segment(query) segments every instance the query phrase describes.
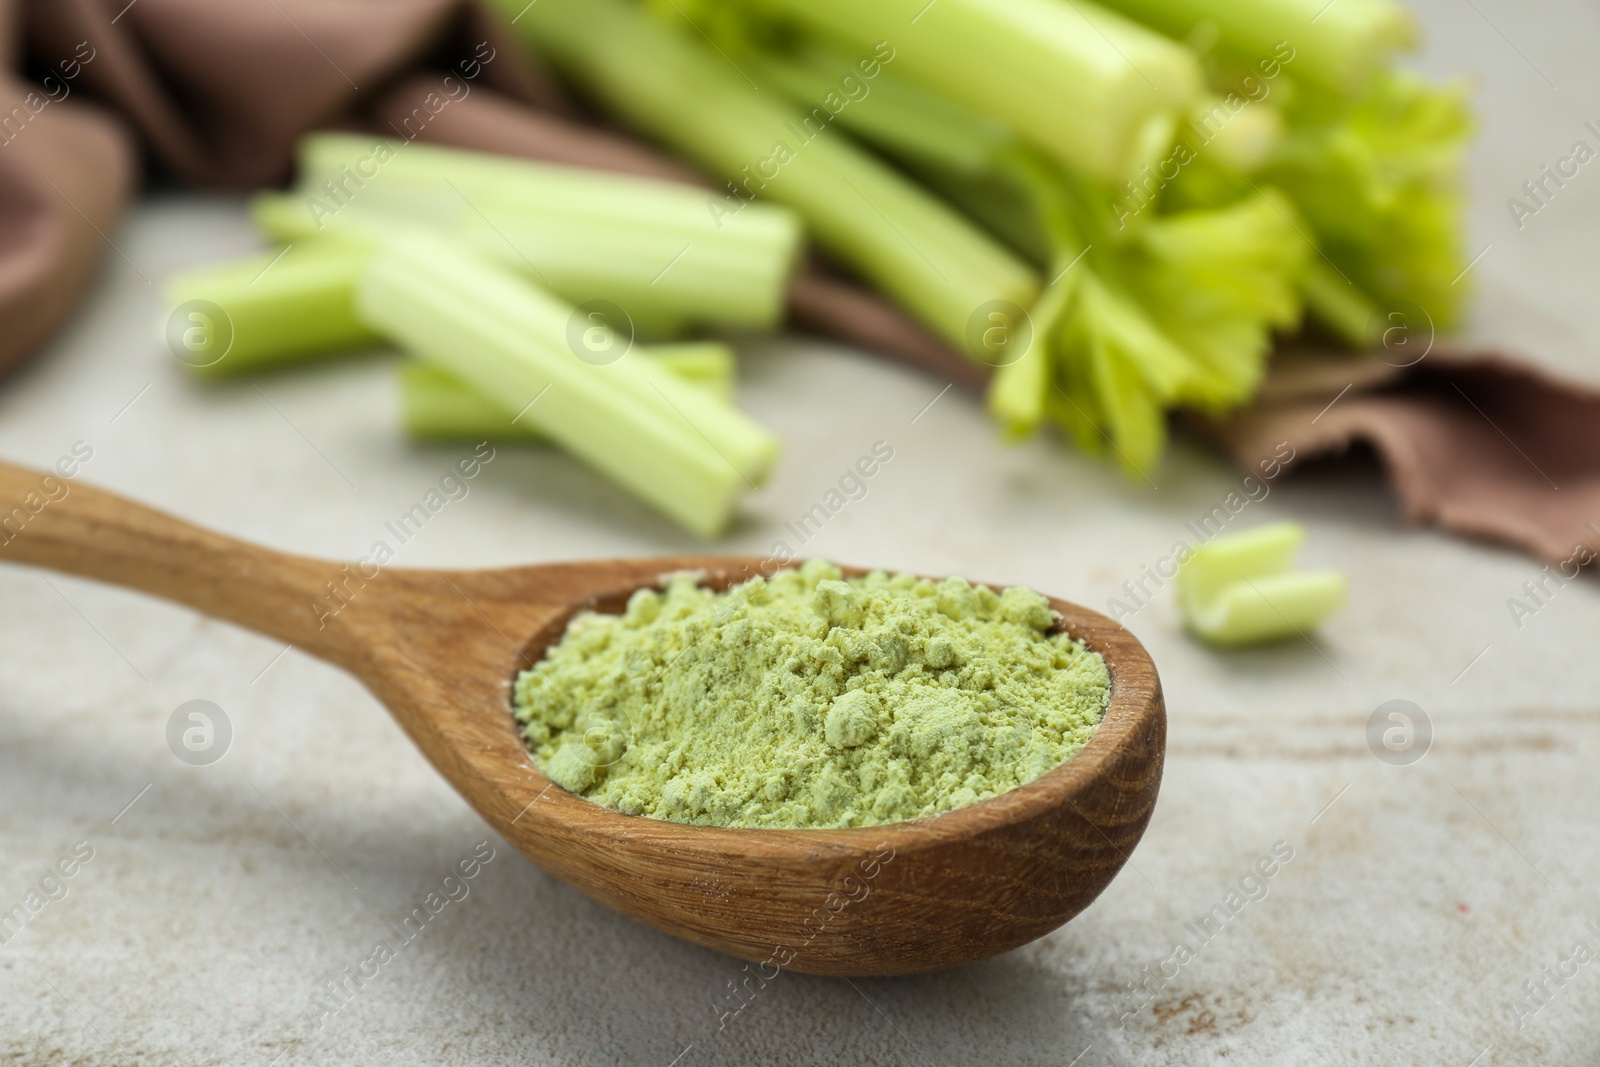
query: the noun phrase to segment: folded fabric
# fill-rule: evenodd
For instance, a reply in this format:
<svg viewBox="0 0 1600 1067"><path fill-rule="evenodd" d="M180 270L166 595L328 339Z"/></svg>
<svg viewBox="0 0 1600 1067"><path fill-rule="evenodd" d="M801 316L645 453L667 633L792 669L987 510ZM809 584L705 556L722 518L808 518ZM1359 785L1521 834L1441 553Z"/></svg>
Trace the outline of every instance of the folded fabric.
<svg viewBox="0 0 1600 1067"><path fill-rule="evenodd" d="M554 101L555 89L523 60L522 49L503 45L504 27L471 0L389 0L375 19L373 5L352 0L229 0L0 0L0 41L11 64L30 78L0 75L0 322L0 374L36 351L70 312L103 256L118 255L114 232L135 178L140 146L171 174L198 185L242 189L282 180L289 174L293 142L307 129L344 118L354 106L425 63L462 77L464 63L485 84L530 103Z"/></svg>
<svg viewBox="0 0 1600 1067"><path fill-rule="evenodd" d="M1340 354L1297 352L1280 354L1265 388L1251 406L1224 421L1201 424L1202 431L1220 442L1240 468L1254 470L1286 442L1293 450L1293 464L1344 454L1356 445L1368 446L1382 465L1408 519L1435 524L1456 533L1507 543L1572 572L1600 554L1600 409L1600 392L1563 380L1503 355L1451 351L1436 346L1424 359L1405 367Z"/></svg>
<svg viewBox="0 0 1600 1067"><path fill-rule="evenodd" d="M471 0L228 0L34 0L23 5L29 59L38 69L48 69L86 44L96 54L69 83L74 95L93 97L115 111L168 172L195 185L242 189L280 182L289 176L293 144L306 130L339 121L422 67L438 71L432 88L447 100L446 75L469 87L488 86L523 100L548 106L559 97L551 82L527 61L525 51L512 43L501 22Z"/></svg>
<svg viewBox="0 0 1600 1067"><path fill-rule="evenodd" d="M103 255L114 251L109 239L133 185L133 147L122 126L108 114L88 107L55 102L37 86L0 75L0 100L18 102L0 115L0 287L0 374L38 347L52 334L77 302Z"/></svg>

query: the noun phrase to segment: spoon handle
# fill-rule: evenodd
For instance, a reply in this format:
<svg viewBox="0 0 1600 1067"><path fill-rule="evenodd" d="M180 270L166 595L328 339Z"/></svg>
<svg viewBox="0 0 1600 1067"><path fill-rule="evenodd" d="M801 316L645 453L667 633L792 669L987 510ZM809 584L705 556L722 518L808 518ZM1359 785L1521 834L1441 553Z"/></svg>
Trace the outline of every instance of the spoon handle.
<svg viewBox="0 0 1600 1067"><path fill-rule="evenodd" d="M41 471L0 463L0 562L23 563L90 578L152 594L279 639L346 667L358 652L347 626L323 626L315 605L328 599L326 583L342 578L340 565L276 552L201 528L114 494L82 484L51 471Z"/></svg>

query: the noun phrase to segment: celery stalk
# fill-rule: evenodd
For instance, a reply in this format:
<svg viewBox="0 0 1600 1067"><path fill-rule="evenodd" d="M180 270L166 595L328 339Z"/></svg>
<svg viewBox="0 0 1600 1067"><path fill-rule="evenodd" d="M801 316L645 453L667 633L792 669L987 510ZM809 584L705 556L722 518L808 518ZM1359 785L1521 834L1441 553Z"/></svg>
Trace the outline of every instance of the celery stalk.
<svg viewBox="0 0 1600 1067"><path fill-rule="evenodd" d="M888 56L906 74L950 99L1002 120L1056 160L1097 178L1112 181L1129 176L1149 147L1140 143L1154 119L1188 109L1204 85L1199 63L1188 49L1088 0L940 0L931 4L923 0L741 0L749 7L791 19L820 35L835 38L854 50Z"/></svg>
<svg viewBox="0 0 1600 1067"><path fill-rule="evenodd" d="M1417 34L1413 18L1394 0L1206 0L1105 0L1111 6L1182 41L1204 22L1219 29L1223 48L1248 62L1285 58L1282 49L1292 56L1293 72L1339 92L1357 91L1373 73L1390 61L1396 52L1414 45Z"/></svg>
<svg viewBox="0 0 1600 1067"><path fill-rule="evenodd" d="M637 355L597 366L575 357L566 344L572 309L493 261L443 239L406 234L386 242L375 254L357 289L356 312L365 321L418 356L448 370L513 416L540 404L540 423L551 439L694 532L711 537L727 526L741 488L758 484L776 459L777 442L748 419Z"/></svg>
<svg viewBox="0 0 1600 1067"><path fill-rule="evenodd" d="M258 226L281 242L332 234L375 240L403 225L428 225L528 273L533 279L571 300L611 299L636 317L769 329L781 321L788 279L799 255L800 221L786 208L760 204L732 219L718 220L707 211L703 192L666 182L353 135L317 134L301 139L301 178L294 192L259 197L254 210Z"/></svg>
<svg viewBox="0 0 1600 1067"><path fill-rule="evenodd" d="M402 426L410 436L421 439L451 441L468 439L548 441L528 414L513 422L514 415L473 389L448 369L423 360L408 359L400 362L396 370Z"/></svg>
<svg viewBox="0 0 1600 1067"><path fill-rule="evenodd" d="M759 195L797 208L820 244L945 337L965 349L968 320L982 306L997 299L1028 306L1040 285L1032 270L944 204L848 140L812 124L794 108L749 85L728 61L700 41L620 0L543 0L529 7L513 0L494 0L501 9L518 17L514 28L613 112L730 180L730 194L707 197L706 208L713 218L729 222Z"/></svg>
<svg viewBox="0 0 1600 1067"><path fill-rule="evenodd" d="M781 249L780 260L794 257L801 231L793 212L776 205L757 205L720 225L706 212L703 190L674 182L459 149L393 141L351 134L319 133L303 137L297 147L298 187L312 197L322 194L321 210L335 214L345 206L375 199L434 211L446 192L452 217L483 201L539 215L561 216L594 225L633 226L732 246L745 244L765 255Z"/></svg>
<svg viewBox="0 0 1600 1067"><path fill-rule="evenodd" d="M867 84L867 95L839 111L833 120L893 158L919 164L931 163L959 174L977 174L991 170L999 156L1014 149L1019 139L1006 123L941 97L893 75L892 69L884 69ZM850 54L824 41L806 41L786 51L763 49L740 52L738 63L762 84L774 84L801 109L823 108L829 95L838 93L841 73L852 70Z"/></svg>
<svg viewBox="0 0 1600 1067"><path fill-rule="evenodd" d="M1181 610L1191 631L1211 644L1240 645L1293 637L1313 627L1344 605L1348 584L1344 575L1335 571L1293 572L1295 556L1306 538L1305 529L1298 523L1284 522L1214 539L1198 548L1179 566L1178 587Z"/></svg>
<svg viewBox="0 0 1600 1067"><path fill-rule="evenodd" d="M420 360L404 360L396 368L403 426L412 437L437 440L473 440L548 441L548 435L541 426L542 408L537 403L516 419L499 405L475 391L450 371ZM732 402L732 351L720 343L699 343L676 346L659 346L639 353L658 362L666 369L723 402Z"/></svg>
<svg viewBox="0 0 1600 1067"><path fill-rule="evenodd" d="M248 373L340 351L370 347L379 343L379 337L353 314L352 296L367 255L359 248L323 240L240 261L188 271L170 278L165 287L168 302L178 309L192 301L205 301L221 309L231 342L215 362L185 359L196 371L208 375Z"/></svg>
<svg viewBox="0 0 1600 1067"><path fill-rule="evenodd" d="M371 249L393 233L428 230L474 248L574 304L605 299L624 309L636 336L652 340L679 337L691 328L684 310L693 308L695 320L707 325L761 327L774 306L775 287L749 284L759 273L759 267L741 276L737 270L724 269L709 277L705 271L679 273L675 263L666 271L672 282L653 286L657 262L670 263L670 255L656 248L645 254L635 234L614 230L588 239L574 232L555 236L529 232L529 226L504 221L494 227L481 220L464 220L456 226L442 227L419 223L417 216L370 206L348 210L319 228L309 222L298 197L285 193L258 193L252 200L252 216L258 230L270 240L293 243L332 239L349 247Z"/></svg>

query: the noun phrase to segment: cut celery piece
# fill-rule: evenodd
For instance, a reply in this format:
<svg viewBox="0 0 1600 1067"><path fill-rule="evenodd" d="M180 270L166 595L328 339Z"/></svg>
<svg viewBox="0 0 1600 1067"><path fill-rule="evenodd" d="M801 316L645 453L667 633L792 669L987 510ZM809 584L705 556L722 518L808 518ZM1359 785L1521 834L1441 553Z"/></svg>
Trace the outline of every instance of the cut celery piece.
<svg viewBox="0 0 1600 1067"><path fill-rule="evenodd" d="M1190 628L1209 643L1233 646L1260 643L1302 636L1343 605L1347 592L1347 580L1341 572L1326 570L1271 575L1245 580L1223 589L1205 611L1190 621Z"/></svg>
<svg viewBox="0 0 1600 1067"><path fill-rule="evenodd" d="M456 239L518 271L574 304L604 299L623 309L636 337L651 340L679 337L689 329L689 308L698 320L712 325L755 326L771 299L770 293L744 282L735 282L725 273L709 278L703 273L677 275L670 284L651 286L650 281L661 273L648 266L627 234L614 230L587 243L574 235L544 243L525 228L509 223L497 231L487 224L438 227L419 222L416 215L366 207L348 210L319 227L307 216L300 197L285 193L260 193L252 199L251 212L258 230L267 238L286 243L337 242L349 248L370 250L391 234L428 231ZM540 249L532 260L520 253L523 248ZM752 278L763 270L751 265ZM603 247L609 259L596 255Z"/></svg>
<svg viewBox="0 0 1600 1067"><path fill-rule="evenodd" d="M1333 570L1302 572L1293 571L1294 558L1306 538L1305 528L1296 522L1280 522L1237 534L1218 537L1195 550L1180 566L1178 581L1180 607L1188 628L1201 639L1217 645L1244 645L1300 636L1343 606L1349 583L1343 574Z"/></svg>
<svg viewBox="0 0 1600 1067"><path fill-rule="evenodd" d="M416 215L368 207L349 210L319 228L310 221L299 198L291 193L261 193L252 199L252 216L260 233L272 240L295 243L332 239L351 247L371 249L389 236L401 232L433 232L465 244L515 270L573 304L607 300L623 309L636 336L650 340L679 337L689 329L688 307L698 322L714 326L762 326L756 319L767 315L768 294L758 292L754 304L746 297L751 287L724 274L709 278L703 273L677 275L670 285L651 286L650 280L661 272L649 267L627 234L614 231L587 242L573 234L548 242L523 227L508 223L497 229L481 222L442 227L419 222ZM536 250L531 258L522 254L523 249ZM605 248L607 259L595 254Z"/></svg>
<svg viewBox="0 0 1600 1067"><path fill-rule="evenodd" d="M545 441L548 437L525 416L520 419L474 389L444 367L422 360L406 359L399 364L396 370L402 426L411 437L427 440L518 440Z"/></svg>
<svg viewBox="0 0 1600 1067"><path fill-rule="evenodd" d="M788 280L798 260L802 235L798 217L786 208L764 204L722 220L707 210L705 192L675 183L355 135L315 134L300 141L300 181L294 192L260 197L253 208L258 227L286 243L335 233L373 241L404 225L425 225L444 232L527 272L540 283L573 301L612 300L635 317L766 328L782 321Z"/></svg>
<svg viewBox="0 0 1600 1067"><path fill-rule="evenodd" d="M336 230L341 222L366 219L385 233L397 218L435 226L513 264L525 266L544 285L577 302L598 297L673 312L692 322L771 328L782 320L787 283L800 254L801 225L793 210L765 203L724 219L707 211L705 191L676 183L460 150L341 134L313 134L300 141L299 211L278 214L278 223Z"/></svg>
<svg viewBox="0 0 1600 1067"><path fill-rule="evenodd" d="M444 239L405 234L380 245L358 287L355 306L361 319L417 355L451 372L509 414L522 416L538 405L538 424L550 439L696 533L711 537L726 527L742 489L759 485L777 457L777 441L752 421L635 353L598 366L577 357L567 345L574 309L493 261Z"/></svg>
<svg viewBox="0 0 1600 1067"><path fill-rule="evenodd" d="M309 196L323 195L335 213L342 209L332 196L351 206L373 198L455 215L486 202L538 215L563 216L595 224L643 227L730 245L746 244L763 249L781 245L794 253L800 236L799 221L791 210L774 204L759 204L720 225L706 211L704 189L676 182L459 149L393 141L353 134L320 133L304 136L297 145L298 188ZM386 162L363 163L380 152L389 156Z"/></svg>
<svg viewBox="0 0 1600 1067"><path fill-rule="evenodd" d="M937 0L873 0L742 0L747 7L782 15L867 55L885 48L895 67L947 97L1006 122L1056 160L1104 181L1128 178L1150 148L1143 141L1154 117L1171 127L1173 114L1188 110L1204 86L1197 57L1182 46L1088 0Z"/></svg>
<svg viewBox="0 0 1600 1067"><path fill-rule="evenodd" d="M757 196L796 207L819 244L964 351L970 317L983 305L999 299L1027 307L1040 287L1038 277L1021 261L942 202L847 139L807 121L798 109L751 86L729 62L687 29L664 25L633 5L616 0L543 0L529 7L516 0L494 0L530 43L619 116L729 180L729 192L707 196L704 207L724 222L739 216Z"/></svg>
<svg viewBox="0 0 1600 1067"><path fill-rule="evenodd" d="M332 353L370 347L381 342L379 336L355 317L351 299L367 256L363 249L325 240L247 259L188 271L170 278L164 290L168 301L179 313L191 302L207 302L221 309L225 320L211 328L228 330L227 348L213 360L208 353L182 359L197 372L208 375L249 373Z"/></svg>
<svg viewBox="0 0 1600 1067"><path fill-rule="evenodd" d="M403 427L414 437L433 440L472 440L547 441L549 437L540 425L540 405L534 405L518 419L444 368L417 359L400 362L397 371ZM678 377L724 402L731 402L733 391L733 360L731 348L715 342L653 347L638 354L655 360Z"/></svg>
<svg viewBox="0 0 1600 1067"><path fill-rule="evenodd" d="M1200 605L1210 602L1225 588L1246 579L1289 570L1306 538L1305 528L1296 522L1280 522L1261 526L1244 532L1217 537L1196 549L1180 569L1179 586L1186 603Z"/></svg>

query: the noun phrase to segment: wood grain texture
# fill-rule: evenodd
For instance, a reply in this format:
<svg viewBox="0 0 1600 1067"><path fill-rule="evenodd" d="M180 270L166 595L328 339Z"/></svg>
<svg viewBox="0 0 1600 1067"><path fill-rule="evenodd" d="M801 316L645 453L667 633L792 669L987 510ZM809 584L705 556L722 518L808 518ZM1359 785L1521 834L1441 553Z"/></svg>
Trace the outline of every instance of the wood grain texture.
<svg viewBox="0 0 1600 1067"><path fill-rule="evenodd" d="M614 812L565 791L542 776L518 735L510 706L514 674L537 659L579 609L619 610L631 592L679 569L703 571L709 584L723 587L775 568L752 558L705 556L587 562L478 571L382 570L368 577L349 566L282 554L205 530L105 492L71 482L59 500L40 493L41 473L0 465L0 562L28 563L135 588L284 640L350 671L381 700L431 763L502 836L538 865L605 905L670 934L764 965L756 971L770 978L775 968L836 975L888 975L936 970L1002 953L1057 928L1093 901L1125 863L1148 823L1160 784L1166 721L1159 680L1145 650L1131 634L1097 612L1057 600L1062 629L1105 656L1112 677L1110 707L1088 745L1070 760L1028 785L932 819L857 830L760 830L693 827Z"/></svg>

